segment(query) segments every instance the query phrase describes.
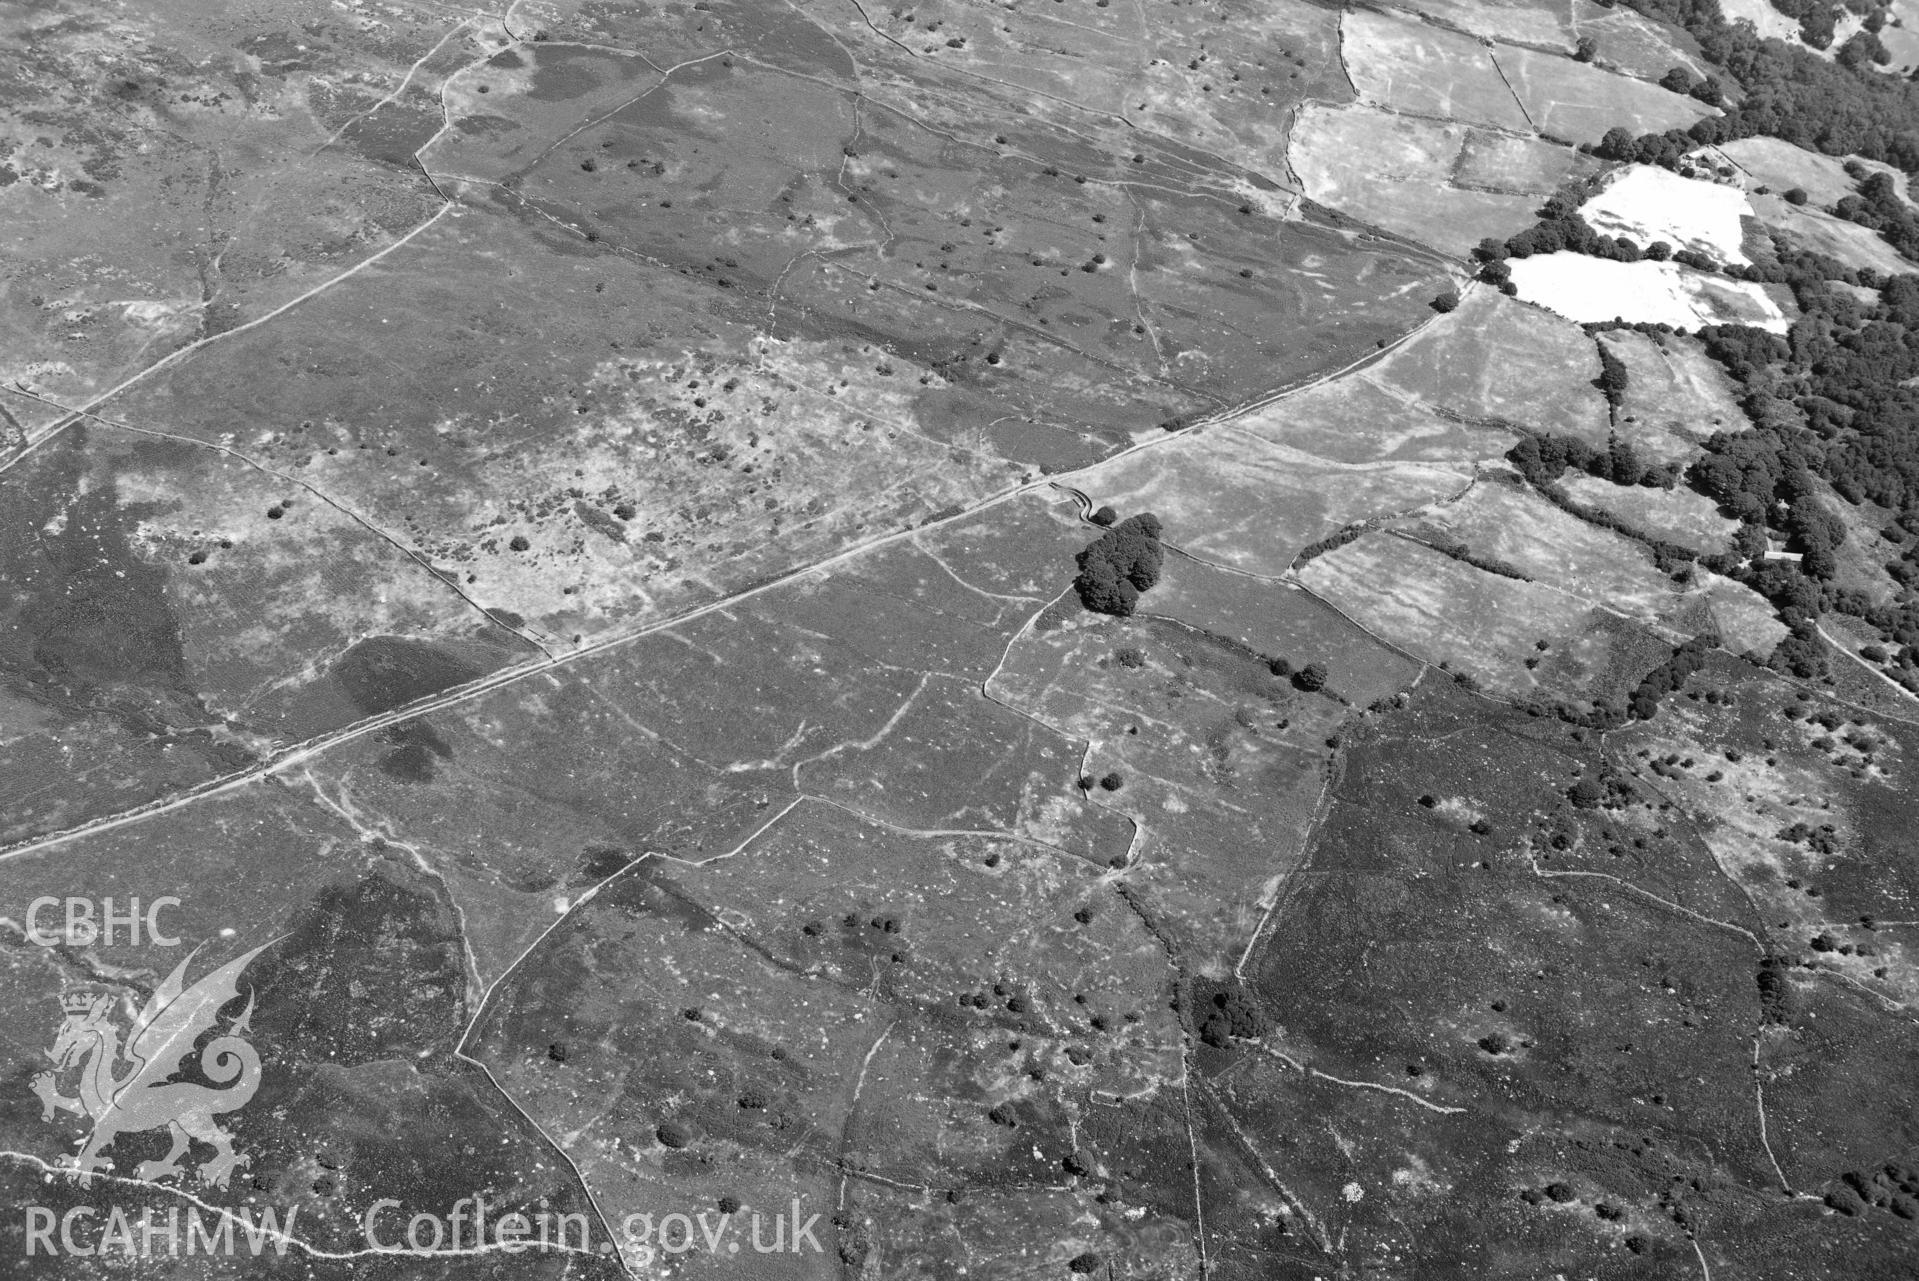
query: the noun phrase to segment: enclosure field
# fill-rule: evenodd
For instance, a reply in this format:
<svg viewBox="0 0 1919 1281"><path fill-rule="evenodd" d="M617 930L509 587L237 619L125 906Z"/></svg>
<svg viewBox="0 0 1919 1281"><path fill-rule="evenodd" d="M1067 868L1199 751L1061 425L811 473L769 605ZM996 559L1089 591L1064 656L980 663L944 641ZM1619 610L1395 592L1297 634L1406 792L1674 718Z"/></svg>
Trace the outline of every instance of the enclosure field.
<svg viewBox="0 0 1919 1281"><path fill-rule="evenodd" d="M1126 859L1128 892L1148 904L1151 917L1196 965L1231 964L1248 943L1280 882L1298 860L1331 754L1327 741L1347 713L1329 693L1298 690L1240 645L1152 618L1115 619L1085 614L1071 626L1021 634L986 692L1086 743L1085 782L1095 803L1131 817L1139 833Z"/></svg>
<svg viewBox="0 0 1919 1281"><path fill-rule="evenodd" d="M1431 531L1464 544L1469 550L1597 606L1602 604L1650 621L1667 612L1674 592L1672 581L1654 568L1644 547L1616 533L1587 524L1522 485L1493 481L1477 484L1459 498L1397 523L1399 527L1415 531Z"/></svg>
<svg viewBox="0 0 1919 1281"><path fill-rule="evenodd" d="M1574 3L1578 35L1592 38L1597 46L1596 59L1601 65L1618 69L1630 75L1655 81L1674 67L1683 67L1701 78L1711 71L1691 35L1675 27L1654 22L1624 7L1601 7L1595 4Z"/></svg>
<svg viewBox="0 0 1919 1281"><path fill-rule="evenodd" d="M1371 368L1367 376L1391 391L1442 411L1476 420L1511 423L1533 430L1573 435L1603 446L1608 434L1607 404L1593 383L1601 371L1594 342L1579 328L1487 289L1475 289L1449 314Z"/></svg>
<svg viewBox="0 0 1919 1281"><path fill-rule="evenodd" d="M1489 459L1505 453L1519 438L1513 431L1459 421L1421 403L1410 391L1381 385L1370 368L1306 390L1279 403L1247 413L1234 421L1235 427L1279 445L1337 463L1414 462L1449 463Z"/></svg>
<svg viewBox="0 0 1919 1281"><path fill-rule="evenodd" d="M1575 701L1610 694L1621 681L1634 685L1640 672L1627 670L1654 664L1643 631L1614 625L1588 601L1542 582L1529 582L1479 569L1407 538L1375 532L1313 559L1298 571L1298 581L1374 635L1433 664L1441 664L1508 698Z"/></svg>
<svg viewBox="0 0 1919 1281"><path fill-rule="evenodd" d="M1168 559L1162 579L1142 604L1142 613L1173 621L1199 633L1244 647L1249 653L1285 661L1293 671L1318 663L1326 669L1328 687L1355 706L1365 707L1408 688L1420 677L1420 663L1373 638L1323 602L1292 585L1258 583L1223 569L1178 556Z"/></svg>
<svg viewBox="0 0 1919 1281"><path fill-rule="evenodd" d="M738 323L705 315L691 288L617 258L579 260L521 284L529 293L510 309L472 269L476 255L537 252L532 232L493 221L427 233L403 263L385 263L310 305L297 323L236 338L132 394L130 412L208 441L234 435L249 459L299 478L380 527L480 603L550 649L629 621L702 600L817 557L870 529L911 525L1018 482L1023 468L958 421L940 441L919 430L918 404L938 393L913 375L931 373L872 344L755 338ZM404 382L362 378L371 333L395 331L384 356L411 362ZM530 365L522 356L529 342L561 342L559 359Z"/></svg>
<svg viewBox="0 0 1919 1281"><path fill-rule="evenodd" d="M1617 74L1566 57L1524 48L1502 47L1492 56L1523 107L1530 125L1544 135L1576 143L1596 143L1613 127L1623 127L1635 135L1687 128L1700 119L1720 114L1717 109L1645 81Z"/></svg>
<svg viewBox="0 0 1919 1281"><path fill-rule="evenodd" d="M1527 132L1533 127L1487 48L1477 39L1408 17L1349 9L1342 18L1343 50L1346 66L1361 100L1398 112Z"/></svg>
<svg viewBox="0 0 1919 1281"><path fill-rule="evenodd" d="M1163 521L1167 542L1200 560L1270 577L1282 575L1302 549L1354 522L1387 516L1458 493L1470 482L1470 470L1458 464L1408 463L1336 464L1223 424L1188 434L1155 450L1129 455L1085 472L1076 479L1095 504L1112 504L1122 515L1149 510Z"/></svg>
<svg viewBox="0 0 1919 1281"><path fill-rule="evenodd" d="M1856 191L1857 183L1844 170L1848 162L1857 163L1874 172L1886 172L1895 178L1895 189L1902 199L1912 203L1899 172L1885 163L1856 157L1820 155L1779 139L1764 137L1750 137L1703 149L1697 154L1710 159L1718 154L1728 160L1754 184L1768 186L1775 194L1798 188L1805 190L1812 205L1825 209Z"/></svg>
<svg viewBox="0 0 1919 1281"><path fill-rule="evenodd" d="M1579 157L1568 148L1352 104L1334 109L1312 104L1303 109L1292 137L1289 159L1310 198L1354 218L1386 228L1457 256L1488 236L1502 239L1535 223L1537 204L1573 172Z"/></svg>
<svg viewBox="0 0 1919 1281"><path fill-rule="evenodd" d="M1603 333L1598 339L1625 365L1628 380L1621 399L1617 429L1648 461L1690 461L1699 443L1717 432L1737 432L1751 426L1735 397L1733 387L1722 366L1708 356L1696 340L1663 334L1655 336L1617 329Z"/></svg>
<svg viewBox="0 0 1919 1281"><path fill-rule="evenodd" d="M1833 217L1821 210L1793 205L1779 194L1753 195L1752 204L1756 215L1776 240L1783 240L1790 246L1825 254L1854 269L1867 269L1886 275L1907 274L1916 266L1871 229Z"/></svg>
<svg viewBox="0 0 1919 1281"><path fill-rule="evenodd" d="M1569 54L1576 48L1570 20L1575 16L1585 19L1584 4L1562 5L1494 0L1406 0L1391 7L1431 19L1446 27L1459 28L1476 36L1560 49Z"/></svg>
<svg viewBox="0 0 1919 1281"><path fill-rule="evenodd" d="M1620 486L1599 478L1585 475L1567 475L1558 484L1580 506L1606 511L1630 528L1687 547L1704 555L1728 552L1738 522L1720 514L1713 500L1681 486L1668 491L1638 486Z"/></svg>

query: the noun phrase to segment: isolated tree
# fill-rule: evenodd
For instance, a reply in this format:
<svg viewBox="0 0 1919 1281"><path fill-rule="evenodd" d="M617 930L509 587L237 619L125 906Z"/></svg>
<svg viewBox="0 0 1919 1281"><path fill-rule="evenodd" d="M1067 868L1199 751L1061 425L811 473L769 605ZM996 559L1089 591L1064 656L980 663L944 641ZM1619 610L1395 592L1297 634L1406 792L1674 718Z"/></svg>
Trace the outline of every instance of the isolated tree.
<svg viewBox="0 0 1919 1281"><path fill-rule="evenodd" d="M1293 682L1297 688L1309 692L1316 692L1324 688L1328 674L1325 664L1316 661L1308 664L1293 676Z"/></svg>
<svg viewBox="0 0 1919 1281"><path fill-rule="evenodd" d="M1783 198L1790 204L1797 206L1804 206L1808 201L1808 194L1803 187L1794 187L1789 189L1783 194Z"/></svg>
<svg viewBox="0 0 1919 1281"><path fill-rule="evenodd" d="M1460 304L1460 297L1457 291L1449 288L1441 292L1433 299L1431 304L1434 310L1442 314L1449 313L1455 310Z"/></svg>
<svg viewBox="0 0 1919 1281"><path fill-rule="evenodd" d="M1117 511L1110 505L1102 505L1089 516L1090 523L1109 528L1118 520Z"/></svg>
<svg viewBox="0 0 1919 1281"><path fill-rule="evenodd" d="M1578 40L1574 56L1575 60L1584 63L1590 63L1595 60L1597 52L1597 44L1593 37L1582 37Z"/></svg>

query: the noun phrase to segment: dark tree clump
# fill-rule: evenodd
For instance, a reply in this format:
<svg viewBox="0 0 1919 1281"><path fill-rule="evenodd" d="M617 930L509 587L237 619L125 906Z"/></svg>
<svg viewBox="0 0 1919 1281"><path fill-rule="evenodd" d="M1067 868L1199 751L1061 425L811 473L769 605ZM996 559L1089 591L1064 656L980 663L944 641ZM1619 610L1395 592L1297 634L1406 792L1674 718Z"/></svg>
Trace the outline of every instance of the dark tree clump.
<svg viewBox="0 0 1919 1281"><path fill-rule="evenodd" d="M1659 703L1666 695L1682 690L1687 679L1701 668L1717 642L1708 634L1693 638L1677 648L1667 662L1646 675L1629 698L1630 713L1638 719L1649 720L1656 715Z"/></svg>
<svg viewBox="0 0 1919 1281"><path fill-rule="evenodd" d="M1629 374L1627 366L1604 342L1599 342L1598 349L1601 365L1601 372L1594 384L1605 396L1612 409L1616 412L1621 406L1624 394L1629 384Z"/></svg>
<svg viewBox="0 0 1919 1281"><path fill-rule="evenodd" d="M1079 574L1074 585L1085 608L1121 617L1133 614L1139 594L1150 589L1157 583L1164 558L1160 542L1161 524L1153 514L1144 513L1119 522L1077 555Z"/></svg>
<svg viewBox="0 0 1919 1281"><path fill-rule="evenodd" d="M1292 678L1295 687L1308 692L1317 692L1325 687L1328 675L1327 667L1322 662L1311 662L1294 674Z"/></svg>
<svg viewBox="0 0 1919 1281"><path fill-rule="evenodd" d="M1269 1024L1265 1013L1240 986L1196 978L1194 988L1199 1037L1204 1044L1217 1048L1226 1048L1236 1039L1254 1039L1267 1032Z"/></svg>
<svg viewBox="0 0 1919 1281"><path fill-rule="evenodd" d="M1103 527L1111 527L1119 518L1116 511L1111 505L1102 505L1089 516L1090 522Z"/></svg>

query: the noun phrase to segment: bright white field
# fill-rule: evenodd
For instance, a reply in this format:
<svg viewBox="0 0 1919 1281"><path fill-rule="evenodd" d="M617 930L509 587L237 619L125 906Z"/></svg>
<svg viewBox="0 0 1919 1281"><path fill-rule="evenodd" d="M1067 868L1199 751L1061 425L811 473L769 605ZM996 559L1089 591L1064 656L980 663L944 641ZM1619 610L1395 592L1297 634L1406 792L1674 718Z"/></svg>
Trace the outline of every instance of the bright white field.
<svg viewBox="0 0 1919 1281"><path fill-rule="evenodd" d="M1817 50L1803 42L1798 21L1779 12L1766 0L1720 0L1722 14L1729 23L1742 18L1752 23L1760 36L1776 38L1824 57L1833 58L1840 47L1863 27L1863 19L1842 9L1836 22L1833 40L1826 50Z"/></svg>
<svg viewBox="0 0 1919 1281"><path fill-rule="evenodd" d="M1579 211L1587 223L1602 234L1628 237L1641 246L1663 239L1675 249L1690 249L1708 254L1719 262L1749 263L1741 248L1743 236L1740 218L1754 213L1744 193L1734 187L1684 178L1657 166L1633 165L1617 172L1604 190L1585 203Z"/></svg>
<svg viewBox="0 0 1919 1281"><path fill-rule="evenodd" d="M1760 36L1780 39L1795 45L1801 44L1798 21L1775 10L1767 0L1721 0L1722 15L1729 23L1743 18L1752 23Z"/></svg>
<svg viewBox="0 0 1919 1281"><path fill-rule="evenodd" d="M1738 323L1784 333L1790 324L1776 303L1756 284L1720 279L1666 262L1625 263L1567 252L1511 260L1509 264L1518 297L1579 323L1608 321L1618 317L1629 322L1665 323L1691 331L1707 324Z"/></svg>

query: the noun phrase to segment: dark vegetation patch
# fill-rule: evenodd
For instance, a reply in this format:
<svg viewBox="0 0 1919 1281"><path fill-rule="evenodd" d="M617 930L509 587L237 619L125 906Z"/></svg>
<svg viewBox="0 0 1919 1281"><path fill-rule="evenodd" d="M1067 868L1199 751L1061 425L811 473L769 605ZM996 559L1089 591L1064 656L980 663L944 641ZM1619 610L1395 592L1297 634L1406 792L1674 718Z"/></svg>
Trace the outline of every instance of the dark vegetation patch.
<svg viewBox="0 0 1919 1281"><path fill-rule="evenodd" d="M1450 558L1490 573L1519 581L1528 582L1534 581L1530 575L1508 562L1473 551L1466 543L1456 539L1439 535L1429 535L1419 540Z"/></svg>
<svg viewBox="0 0 1919 1281"><path fill-rule="evenodd" d="M477 678L482 671L443 648L427 642L393 636L379 636L358 643L337 661L332 672L356 707L365 715L376 715Z"/></svg>
<svg viewBox="0 0 1919 1281"><path fill-rule="evenodd" d="M451 1056L465 1018L465 970L457 920L448 906L396 868L326 887L297 913L287 935L256 959L241 980L255 1001L250 1037L264 1065L260 1090L248 1107L221 1119L253 1162L237 1174L233 1186L268 1204L301 1204L302 1236L330 1250L365 1248L356 1208L390 1196L414 1211L444 1215L477 1187L501 1188L500 1210L551 1208L594 1215L583 1191L541 1136L477 1068Z"/></svg>
<svg viewBox="0 0 1919 1281"><path fill-rule="evenodd" d="M1650 720L1656 715L1660 701L1668 695L1684 688L1686 680L1704 666L1708 656L1718 643L1715 636L1701 635L1687 641L1676 649L1668 661L1647 674L1629 697L1629 708L1632 715L1640 719Z"/></svg>
<svg viewBox="0 0 1919 1281"><path fill-rule="evenodd" d="M393 745L393 749L380 757L379 766L383 773L398 781L410 783L430 783L437 777L433 761L453 759L452 747L424 719L412 718L387 727L379 735L381 741Z"/></svg>
<svg viewBox="0 0 1919 1281"><path fill-rule="evenodd" d="M8 518L0 542L0 575L10 599L8 625L0 629L0 657L29 684L54 692L123 684L168 687L184 682L186 665L178 629L165 596L163 571L134 554L126 539L128 526L141 513L123 508L111 476L89 475L84 461L87 432L75 427L40 467L8 473L0 488ZM36 493L22 492L30 481Z"/></svg>
<svg viewBox="0 0 1919 1281"><path fill-rule="evenodd" d="M634 855L628 851L614 846L590 844L583 850L578 880L596 885L609 880L634 862Z"/></svg>

